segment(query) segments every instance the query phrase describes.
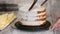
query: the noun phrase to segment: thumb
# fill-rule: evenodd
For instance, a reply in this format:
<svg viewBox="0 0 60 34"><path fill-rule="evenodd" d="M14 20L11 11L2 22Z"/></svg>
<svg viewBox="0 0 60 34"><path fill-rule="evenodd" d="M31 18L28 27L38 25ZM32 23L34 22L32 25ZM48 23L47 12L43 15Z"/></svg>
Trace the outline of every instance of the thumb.
<svg viewBox="0 0 60 34"><path fill-rule="evenodd" d="M53 25L52 30L54 30L60 26L57 25Z"/></svg>
<svg viewBox="0 0 60 34"><path fill-rule="evenodd" d="M57 25L55 24L54 25L53 24L51 28L53 31L56 27L57 29Z"/></svg>
<svg viewBox="0 0 60 34"><path fill-rule="evenodd" d="M53 30L56 28L54 27L50 28Z"/></svg>

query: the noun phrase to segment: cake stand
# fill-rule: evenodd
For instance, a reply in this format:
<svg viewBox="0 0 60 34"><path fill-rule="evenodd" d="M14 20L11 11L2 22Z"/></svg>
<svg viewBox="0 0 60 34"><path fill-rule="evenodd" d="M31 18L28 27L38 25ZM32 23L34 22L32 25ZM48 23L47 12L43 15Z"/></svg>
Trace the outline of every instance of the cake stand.
<svg viewBox="0 0 60 34"><path fill-rule="evenodd" d="M18 23L20 22L16 22L15 25L17 29L25 31L38 31L49 30L49 28L51 24L49 21L46 21L46 24L42 26L27 26L20 24Z"/></svg>

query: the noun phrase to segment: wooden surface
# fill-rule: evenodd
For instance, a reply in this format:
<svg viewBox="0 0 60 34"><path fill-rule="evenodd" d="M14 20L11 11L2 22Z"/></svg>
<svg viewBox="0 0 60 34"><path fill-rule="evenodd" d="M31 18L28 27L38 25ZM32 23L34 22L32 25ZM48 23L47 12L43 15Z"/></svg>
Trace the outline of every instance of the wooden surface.
<svg viewBox="0 0 60 34"><path fill-rule="evenodd" d="M56 22L57 21L57 17L59 17L60 15L60 0L48 0L46 4L43 6L47 8L47 20L51 22L52 24ZM15 22L19 20L19 15L20 17L19 12L20 11L12 11L14 12L17 17L18 15L18 18L13 22L5 29L1 31L0 30L0 34L60 34L60 30L53 30L55 31L50 30L37 32L27 32L15 29L10 26L13 26ZM33 1L34 0L0 0L0 3L11 3L18 4L19 5L19 9L20 8L22 4L27 3L31 4ZM40 0L39 1L38 3L40 3L36 5L42 4L40 2ZM0 12L0 14L5 13L7 12ZM43 2L45 0L41 1ZM10 13L9 11L8 13Z"/></svg>

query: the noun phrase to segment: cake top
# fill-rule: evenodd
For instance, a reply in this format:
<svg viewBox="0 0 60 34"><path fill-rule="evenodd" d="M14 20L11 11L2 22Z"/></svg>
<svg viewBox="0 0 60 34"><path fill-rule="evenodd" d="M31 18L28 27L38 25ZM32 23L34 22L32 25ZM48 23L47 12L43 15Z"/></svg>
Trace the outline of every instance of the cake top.
<svg viewBox="0 0 60 34"><path fill-rule="evenodd" d="M31 10L29 11L43 11L45 8L46 10L46 8L39 6L41 7L35 7ZM29 6L26 7L26 6L22 7L18 10L22 11L27 12L29 8Z"/></svg>

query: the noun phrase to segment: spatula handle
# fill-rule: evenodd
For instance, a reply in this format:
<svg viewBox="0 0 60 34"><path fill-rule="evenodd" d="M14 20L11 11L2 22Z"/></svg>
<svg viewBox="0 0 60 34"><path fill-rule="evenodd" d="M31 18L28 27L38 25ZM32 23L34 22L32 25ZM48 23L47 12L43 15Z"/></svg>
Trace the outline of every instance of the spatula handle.
<svg viewBox="0 0 60 34"><path fill-rule="evenodd" d="M48 1L46 0L40 5L42 6Z"/></svg>
<svg viewBox="0 0 60 34"><path fill-rule="evenodd" d="M33 8L37 1L38 0L34 0L34 1L30 8L29 7L29 11Z"/></svg>

